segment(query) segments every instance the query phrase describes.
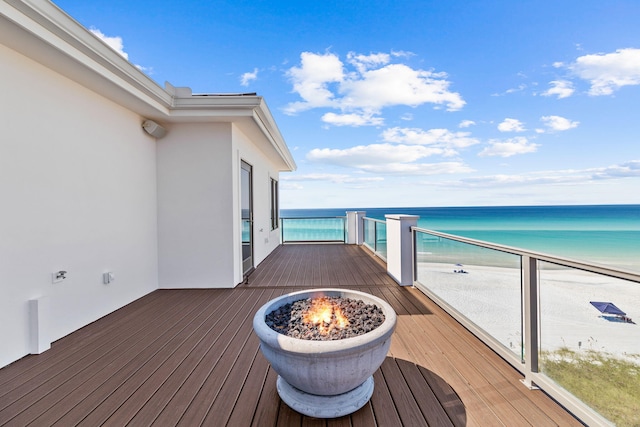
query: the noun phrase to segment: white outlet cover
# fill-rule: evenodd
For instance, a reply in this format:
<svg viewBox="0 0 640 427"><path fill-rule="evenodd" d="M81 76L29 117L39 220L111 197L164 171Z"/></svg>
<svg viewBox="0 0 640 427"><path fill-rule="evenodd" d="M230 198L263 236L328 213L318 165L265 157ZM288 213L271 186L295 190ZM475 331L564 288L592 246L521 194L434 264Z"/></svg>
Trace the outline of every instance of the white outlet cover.
<svg viewBox="0 0 640 427"><path fill-rule="evenodd" d="M105 272L107 273L103 273L103 282L104 284L108 284L114 281L115 279L115 277L113 273L111 272Z"/></svg>

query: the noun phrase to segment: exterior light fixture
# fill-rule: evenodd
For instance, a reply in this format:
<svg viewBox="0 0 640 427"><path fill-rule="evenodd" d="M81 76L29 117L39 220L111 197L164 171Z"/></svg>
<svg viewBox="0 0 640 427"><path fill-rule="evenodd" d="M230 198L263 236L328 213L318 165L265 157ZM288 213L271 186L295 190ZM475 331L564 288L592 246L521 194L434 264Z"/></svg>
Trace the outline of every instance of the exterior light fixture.
<svg viewBox="0 0 640 427"><path fill-rule="evenodd" d="M150 135L158 139L159 139L165 136L167 132L166 129L161 126L157 123L153 121L148 119L142 123L142 128Z"/></svg>

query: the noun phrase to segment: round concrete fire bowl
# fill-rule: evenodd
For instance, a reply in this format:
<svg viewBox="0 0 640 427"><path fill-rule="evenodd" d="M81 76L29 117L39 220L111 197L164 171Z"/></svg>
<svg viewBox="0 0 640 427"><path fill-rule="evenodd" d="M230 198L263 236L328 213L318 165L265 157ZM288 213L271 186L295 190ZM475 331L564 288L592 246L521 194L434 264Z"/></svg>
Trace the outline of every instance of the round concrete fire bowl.
<svg viewBox="0 0 640 427"><path fill-rule="evenodd" d="M254 317L253 328L260 340L262 353L278 374L277 389L282 400L294 410L305 415L318 418L335 418L355 412L368 402L373 392L374 385L373 374L383 362L390 347L391 337L396 325L396 314L388 303L374 296L358 291L342 289L313 289L286 294L270 301L261 307ZM385 320L376 328L366 333L352 337L327 341L319 341L293 338L275 331L265 324L265 319L268 314L282 306L299 300L319 298L324 296L348 298L375 305L382 310Z"/></svg>

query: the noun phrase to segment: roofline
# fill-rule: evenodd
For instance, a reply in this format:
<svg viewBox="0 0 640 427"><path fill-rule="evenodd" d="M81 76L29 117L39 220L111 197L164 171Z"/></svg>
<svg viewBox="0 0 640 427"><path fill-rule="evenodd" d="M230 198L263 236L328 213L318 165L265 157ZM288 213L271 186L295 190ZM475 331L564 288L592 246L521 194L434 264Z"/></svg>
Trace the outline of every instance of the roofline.
<svg viewBox="0 0 640 427"><path fill-rule="evenodd" d="M176 88L169 84L162 88L147 75L50 1L34 0L3 0L0 4L0 42L5 45L63 75L67 76L93 91L145 117L167 123L192 121L235 122L246 123L248 118L259 129L291 171L296 169L295 162L263 98L252 94L192 95L190 88Z"/></svg>
<svg viewBox="0 0 640 427"><path fill-rule="evenodd" d="M260 130L286 164L289 170L293 171L297 168L296 164L272 115L263 97L252 94L212 94L192 95L190 88L177 88L166 82L167 90L174 94L172 107L170 113L170 121L180 122L195 121L229 121L233 118L243 117L252 119L255 124Z"/></svg>

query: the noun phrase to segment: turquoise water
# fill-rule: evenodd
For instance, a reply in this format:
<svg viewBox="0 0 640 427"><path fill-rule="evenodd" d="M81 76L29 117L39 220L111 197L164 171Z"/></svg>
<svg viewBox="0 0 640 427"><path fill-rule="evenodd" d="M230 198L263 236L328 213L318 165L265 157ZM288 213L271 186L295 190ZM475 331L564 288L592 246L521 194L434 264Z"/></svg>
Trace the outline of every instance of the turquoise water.
<svg viewBox="0 0 640 427"><path fill-rule="evenodd" d="M640 271L640 205L596 205L592 206L534 206L498 207L400 208L314 209L283 209L280 216L297 218L343 216L347 211L356 210L365 211L368 218L384 219L385 214L408 214L421 216L418 222L419 227L471 238L575 259L627 268Z"/></svg>

